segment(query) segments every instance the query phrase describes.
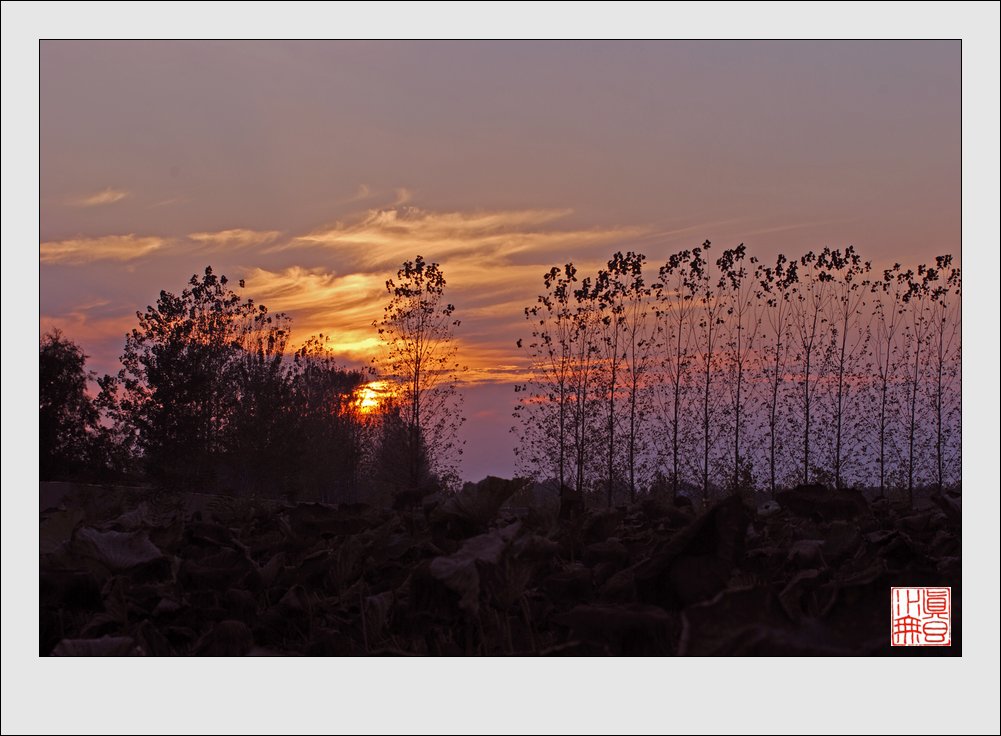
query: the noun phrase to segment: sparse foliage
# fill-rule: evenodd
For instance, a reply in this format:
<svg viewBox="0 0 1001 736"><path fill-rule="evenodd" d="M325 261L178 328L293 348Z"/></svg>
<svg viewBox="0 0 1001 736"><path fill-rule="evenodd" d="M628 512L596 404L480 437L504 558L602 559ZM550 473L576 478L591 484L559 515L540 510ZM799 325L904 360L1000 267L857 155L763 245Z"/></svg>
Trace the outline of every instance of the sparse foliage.
<svg viewBox="0 0 1001 736"><path fill-rule="evenodd" d="M454 332L461 322L454 316L455 306L445 300L446 277L438 264L426 262L419 254L415 260L405 262L394 279L386 280L386 291L391 296L381 320L375 324L388 352L383 362L385 376L393 383L400 418L406 428L406 452L410 487L417 488L429 472L447 487L455 487L458 482L458 465L463 443L457 434L464 420L461 414L462 398L458 391L459 367Z"/></svg>
<svg viewBox="0 0 1001 736"><path fill-rule="evenodd" d="M930 479L940 490L959 475L948 468L958 468L959 274L948 255L908 272L896 264L873 281L871 265L851 246L761 263L740 244L709 261L709 243L670 255L650 287L643 282L643 254L617 252L592 279L572 264L551 268L544 277L546 292L524 311L532 332L527 344L532 380L516 386L520 471L579 496L600 492L610 506L618 487L637 494L637 470L643 468L644 487L675 497L696 490L702 504L721 493L752 493L759 482L773 494L785 485L815 482L838 488L870 483L883 490L893 481L909 489Z"/></svg>

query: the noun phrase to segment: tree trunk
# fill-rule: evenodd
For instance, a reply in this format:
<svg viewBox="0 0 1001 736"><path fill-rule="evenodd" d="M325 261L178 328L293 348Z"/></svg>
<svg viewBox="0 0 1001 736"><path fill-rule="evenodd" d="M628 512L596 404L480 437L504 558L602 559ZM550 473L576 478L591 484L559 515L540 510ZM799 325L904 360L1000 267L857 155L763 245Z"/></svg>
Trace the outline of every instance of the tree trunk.
<svg viewBox="0 0 1001 736"><path fill-rule="evenodd" d="M614 426L615 394L617 378L617 341L613 345L613 363L611 367L611 383L609 399L608 445L607 480L607 508L611 509L613 502L613 478L614 456Z"/></svg>
<svg viewBox="0 0 1001 736"><path fill-rule="evenodd" d="M734 475L734 495L738 494L740 490L740 454L739 450L740 434L741 385L742 383L742 365L738 362L737 384L736 389L735 412L734 437L734 456L735 460Z"/></svg>
<svg viewBox="0 0 1001 736"><path fill-rule="evenodd" d="M703 502L707 507L709 502L709 416L709 399L711 375L710 359L711 353L707 351L705 378L705 383L703 401L703 438L704 462L702 471L703 491Z"/></svg>
<svg viewBox="0 0 1001 736"><path fill-rule="evenodd" d="M809 441L810 423L810 393L809 389L810 377L810 352L809 349L806 353L804 388L804 446L803 479L803 484L809 484L809 453L810 445Z"/></svg>
<svg viewBox="0 0 1001 736"><path fill-rule="evenodd" d="M913 509L913 487L914 465L914 451L916 428L916 410L918 386L920 346L920 339L919 337L915 350L915 357L912 392L910 404L909 445L908 476L908 498L909 504Z"/></svg>
<svg viewBox="0 0 1001 736"><path fill-rule="evenodd" d="M636 419L636 407L638 387L638 380L636 376L634 363L631 397L630 398L630 419L629 448L630 496L630 501L635 503L635 457Z"/></svg>
<svg viewBox="0 0 1001 736"><path fill-rule="evenodd" d="M771 493L774 494L776 490L776 451L777 417L777 399L780 382L780 369L781 341L777 341L776 346L776 351L775 372L773 377L772 396L769 421L770 429L770 485Z"/></svg>
<svg viewBox="0 0 1001 736"><path fill-rule="evenodd" d="M885 451L886 417L887 392L888 382L885 373L882 379L879 427L879 442L880 494L882 497L885 493Z"/></svg>

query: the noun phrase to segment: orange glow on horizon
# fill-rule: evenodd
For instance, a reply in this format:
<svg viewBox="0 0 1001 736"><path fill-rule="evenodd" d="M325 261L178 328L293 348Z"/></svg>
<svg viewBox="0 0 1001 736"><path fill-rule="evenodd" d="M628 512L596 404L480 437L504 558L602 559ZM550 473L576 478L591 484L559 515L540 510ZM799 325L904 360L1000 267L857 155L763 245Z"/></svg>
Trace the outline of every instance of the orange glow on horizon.
<svg viewBox="0 0 1001 736"><path fill-rule="evenodd" d="M378 410L381 405L383 397L386 391L387 385L385 381L374 381L366 384L357 389L355 393L355 402L358 412L364 415L370 414Z"/></svg>

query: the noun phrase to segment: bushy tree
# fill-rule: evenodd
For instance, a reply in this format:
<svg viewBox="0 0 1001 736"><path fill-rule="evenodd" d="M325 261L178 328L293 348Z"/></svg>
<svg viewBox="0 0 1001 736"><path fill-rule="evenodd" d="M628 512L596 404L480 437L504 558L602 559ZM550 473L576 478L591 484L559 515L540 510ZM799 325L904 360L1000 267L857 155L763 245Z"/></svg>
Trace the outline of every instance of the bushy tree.
<svg viewBox="0 0 1001 736"><path fill-rule="evenodd" d="M292 376L286 352L291 333L291 320L283 314L271 314L264 305L258 305L255 312L243 321L238 347L226 374L231 383L224 391L232 395L234 403L225 432L224 450L230 490L272 497L295 495L297 471L303 469L295 464L295 455L301 443L296 431L301 415L293 401Z"/></svg>
<svg viewBox="0 0 1001 736"><path fill-rule="evenodd" d="M373 420L360 412L359 392L366 380L364 372L342 368L336 361L329 347L329 340L322 335L310 338L294 353L291 368L289 410L294 416L291 433L293 445L287 452L294 462L293 476L299 480L299 491L306 497L328 502L356 499L362 486L361 469L370 457L374 437Z"/></svg>
<svg viewBox="0 0 1001 736"><path fill-rule="evenodd" d="M39 359L39 444L40 479L45 480L69 479L85 472L94 460L95 439L98 428L98 413L87 391L87 384L93 375L84 368L87 357L77 345L56 329L41 337Z"/></svg>
<svg viewBox="0 0 1001 736"><path fill-rule="evenodd" d="M374 418L363 415L360 394L366 373L338 366L325 336L310 337L296 350L290 351L291 319L281 313L274 313L229 289L227 279L206 268L203 277L193 276L179 296L163 290L156 304L137 314L140 323L127 337L119 374L102 378L100 403L113 425L114 434L141 464L147 476L162 487L329 501L352 499L371 484L363 480L362 467L374 460Z"/></svg>
<svg viewBox="0 0 1001 736"><path fill-rule="evenodd" d="M421 473L415 484L411 474L412 463L411 434L398 401L390 396L383 402L376 419L370 426L371 431L369 448L371 453L369 478L371 482L369 490L370 497L375 501L386 504L395 502L401 498L416 499L433 490L437 490L440 484L438 479L431 471L432 465L427 455L427 448L421 440L415 451L420 455L416 464Z"/></svg>
<svg viewBox="0 0 1001 736"><path fill-rule="evenodd" d="M163 486L202 490L218 487L229 427L237 407L239 392L233 371L242 355L247 328L262 311L249 300L244 300L229 287L225 276L218 276L207 266L202 277L193 276L180 294L161 291L156 304L137 314L139 324L127 335L119 374L102 382L103 399L110 415L137 453L151 478Z"/></svg>

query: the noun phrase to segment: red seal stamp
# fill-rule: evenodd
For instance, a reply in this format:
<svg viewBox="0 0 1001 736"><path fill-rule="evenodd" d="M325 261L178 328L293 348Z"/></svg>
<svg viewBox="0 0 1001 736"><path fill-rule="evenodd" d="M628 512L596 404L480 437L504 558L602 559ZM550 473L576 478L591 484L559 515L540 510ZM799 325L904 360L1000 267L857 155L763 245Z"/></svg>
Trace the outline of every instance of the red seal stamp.
<svg viewBox="0 0 1001 736"><path fill-rule="evenodd" d="M891 646L951 646L951 616L952 604L950 587L893 587L891 591Z"/></svg>

